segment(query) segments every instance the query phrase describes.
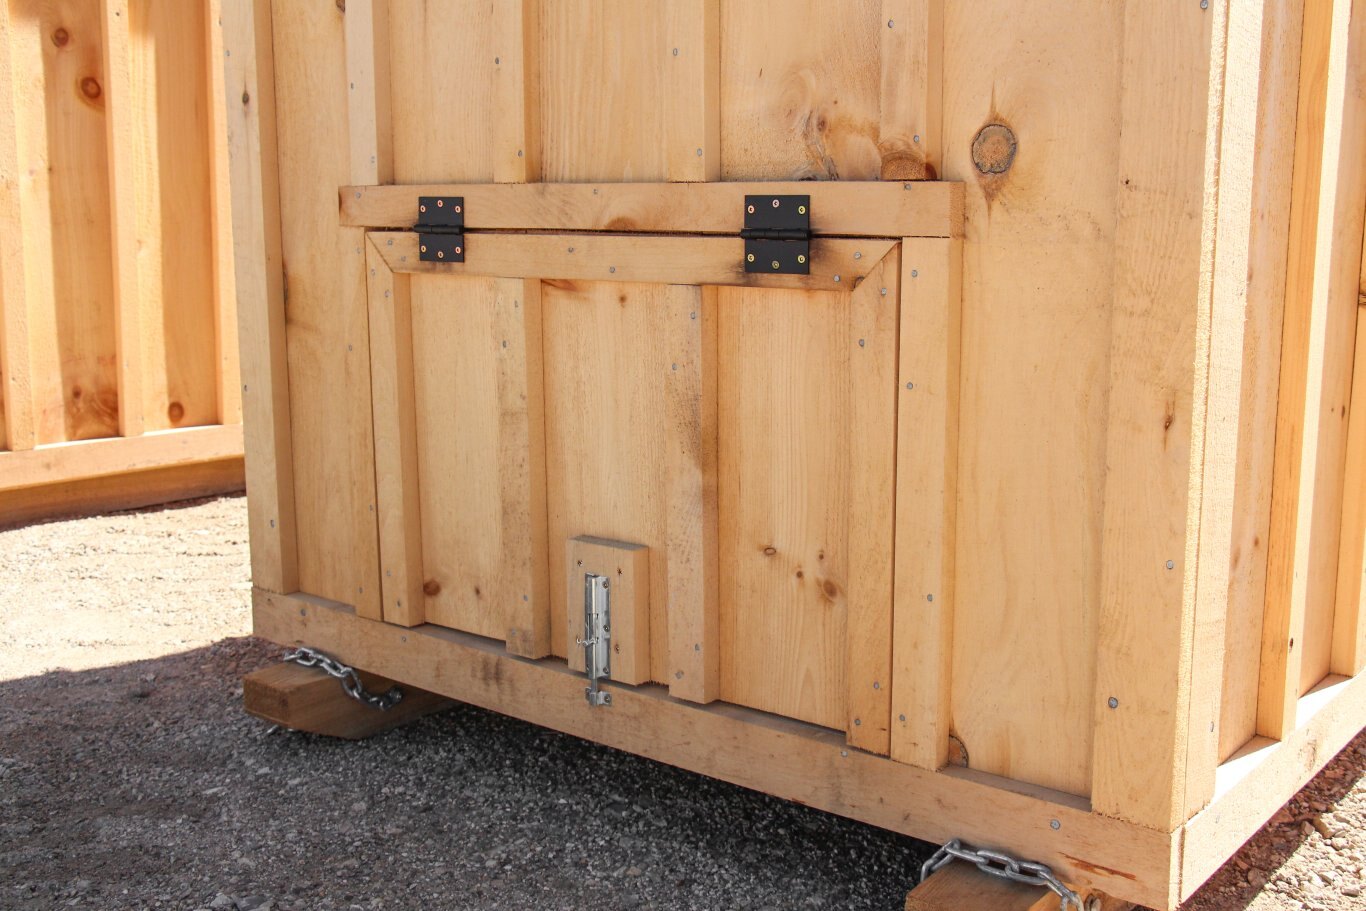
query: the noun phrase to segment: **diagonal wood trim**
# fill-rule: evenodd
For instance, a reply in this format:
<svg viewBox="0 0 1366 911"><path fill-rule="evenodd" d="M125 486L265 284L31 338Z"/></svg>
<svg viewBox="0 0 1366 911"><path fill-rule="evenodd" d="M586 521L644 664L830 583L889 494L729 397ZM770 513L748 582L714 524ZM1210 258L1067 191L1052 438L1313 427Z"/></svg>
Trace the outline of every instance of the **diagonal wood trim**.
<svg viewBox="0 0 1366 911"><path fill-rule="evenodd" d="M418 235L411 232L371 232L368 237L387 266L395 272L573 280L644 282L693 285L738 285L810 290L852 291L894 245L895 241L816 238L811 242L811 275L750 274L743 271L743 243L738 238L616 235L507 234L466 235L465 263L422 262L420 258Z"/></svg>

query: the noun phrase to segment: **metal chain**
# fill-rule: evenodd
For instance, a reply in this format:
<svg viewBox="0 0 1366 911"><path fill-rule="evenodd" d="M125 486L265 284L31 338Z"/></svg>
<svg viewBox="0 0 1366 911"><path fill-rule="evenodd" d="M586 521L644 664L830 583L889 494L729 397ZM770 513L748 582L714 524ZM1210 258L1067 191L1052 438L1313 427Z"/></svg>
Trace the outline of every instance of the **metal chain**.
<svg viewBox="0 0 1366 911"><path fill-rule="evenodd" d="M942 846L921 868L921 882L925 881L931 874L956 860L972 863L982 872L1000 878L1028 885L1048 888L1059 896L1061 910L1085 911L1079 894L1069 888L1055 876L1049 867L1040 863L1019 860L1003 853L985 849L974 850L955 839Z"/></svg>
<svg viewBox="0 0 1366 911"><path fill-rule="evenodd" d="M347 695L361 703L382 711L387 711L399 703L404 695L397 685L384 694L371 693L365 689L355 669L341 663L320 651L307 647L301 647L284 655L283 661L295 663L305 667L317 667L329 675L338 679Z"/></svg>

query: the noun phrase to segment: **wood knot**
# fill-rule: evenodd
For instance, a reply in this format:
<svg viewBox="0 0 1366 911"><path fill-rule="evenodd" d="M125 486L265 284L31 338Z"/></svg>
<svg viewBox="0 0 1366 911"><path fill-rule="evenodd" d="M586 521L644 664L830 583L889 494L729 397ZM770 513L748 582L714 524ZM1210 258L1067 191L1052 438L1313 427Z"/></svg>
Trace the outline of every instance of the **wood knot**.
<svg viewBox="0 0 1366 911"><path fill-rule="evenodd" d="M79 83L79 89L82 95L87 99L91 101L96 101L100 99L102 95L102 88L98 80L93 77L88 76L81 79Z"/></svg>
<svg viewBox="0 0 1366 911"><path fill-rule="evenodd" d="M51 39L54 45L59 48L66 47L70 40L70 35L67 29L63 27L59 27L51 33Z"/></svg>
<svg viewBox="0 0 1366 911"><path fill-rule="evenodd" d="M185 410L182 404L178 402L171 402L168 408L168 418L173 423L178 423L184 418Z"/></svg>
<svg viewBox="0 0 1366 911"><path fill-rule="evenodd" d="M346 11L346 0L335 0L335 4L337 8L343 15Z"/></svg>
<svg viewBox="0 0 1366 911"><path fill-rule="evenodd" d="M822 590L826 598L832 601L836 600L839 594L839 587L832 581L827 579L822 584Z"/></svg>
<svg viewBox="0 0 1366 911"><path fill-rule="evenodd" d="M1012 165L1017 152L1018 146L1015 135L1009 127L999 123L992 123L983 127L975 137L972 146L972 157L975 166L980 173L988 175L997 175L1006 173Z"/></svg>
<svg viewBox="0 0 1366 911"><path fill-rule="evenodd" d="M428 597L435 597L439 595L442 589L438 581L432 579L424 582L423 589L424 594Z"/></svg>
<svg viewBox="0 0 1366 911"><path fill-rule="evenodd" d="M763 553L768 556L776 555L777 551L776 548L770 545L763 548Z"/></svg>

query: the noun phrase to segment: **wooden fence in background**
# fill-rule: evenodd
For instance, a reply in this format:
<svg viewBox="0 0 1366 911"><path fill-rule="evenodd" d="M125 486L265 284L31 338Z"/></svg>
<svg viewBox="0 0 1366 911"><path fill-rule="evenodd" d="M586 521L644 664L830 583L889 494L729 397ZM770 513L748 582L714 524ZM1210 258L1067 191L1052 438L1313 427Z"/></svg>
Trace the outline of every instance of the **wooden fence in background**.
<svg viewBox="0 0 1366 911"><path fill-rule="evenodd" d="M144 505L242 487L242 431L222 75L217 0L0 0L0 525L60 514Z"/></svg>

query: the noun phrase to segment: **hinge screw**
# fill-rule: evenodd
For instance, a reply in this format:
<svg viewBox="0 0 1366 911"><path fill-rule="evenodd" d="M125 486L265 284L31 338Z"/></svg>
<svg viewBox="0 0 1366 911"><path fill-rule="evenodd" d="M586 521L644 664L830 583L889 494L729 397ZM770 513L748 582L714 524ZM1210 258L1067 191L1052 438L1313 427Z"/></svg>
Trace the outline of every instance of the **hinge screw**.
<svg viewBox="0 0 1366 911"><path fill-rule="evenodd" d="M798 263L806 263L806 256L799 254L797 258Z"/></svg>
<svg viewBox="0 0 1366 911"><path fill-rule="evenodd" d="M801 214L805 214L806 212L806 208L804 205L800 205L798 209L800 215Z"/></svg>
<svg viewBox="0 0 1366 911"><path fill-rule="evenodd" d="M771 262L772 268L776 270L780 268L780 263L776 260Z"/></svg>
<svg viewBox="0 0 1366 911"><path fill-rule="evenodd" d="M772 200L772 207L776 208L780 207L780 200L776 198Z"/></svg>
<svg viewBox="0 0 1366 911"><path fill-rule="evenodd" d="M755 211L755 207L753 205L749 205L748 207L747 205L747 212L752 215Z"/></svg>
<svg viewBox="0 0 1366 911"><path fill-rule="evenodd" d="M752 254L747 254L747 261L750 262L754 262L755 258L754 254L750 253Z"/></svg>

